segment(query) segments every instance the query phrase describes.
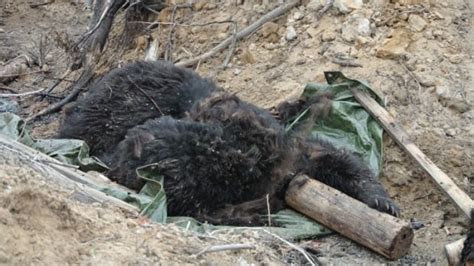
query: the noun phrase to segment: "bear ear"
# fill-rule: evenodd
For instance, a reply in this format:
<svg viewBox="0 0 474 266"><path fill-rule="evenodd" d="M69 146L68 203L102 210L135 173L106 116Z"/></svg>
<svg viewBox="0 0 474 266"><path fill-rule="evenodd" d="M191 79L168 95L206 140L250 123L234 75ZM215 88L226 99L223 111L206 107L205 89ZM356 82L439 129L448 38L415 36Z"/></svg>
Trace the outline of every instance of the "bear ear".
<svg viewBox="0 0 474 266"><path fill-rule="evenodd" d="M152 134L144 131L139 131L131 137L131 141L132 145L131 149L132 153L132 156L137 159L140 159L142 154L143 150L147 143L153 141L155 138Z"/></svg>

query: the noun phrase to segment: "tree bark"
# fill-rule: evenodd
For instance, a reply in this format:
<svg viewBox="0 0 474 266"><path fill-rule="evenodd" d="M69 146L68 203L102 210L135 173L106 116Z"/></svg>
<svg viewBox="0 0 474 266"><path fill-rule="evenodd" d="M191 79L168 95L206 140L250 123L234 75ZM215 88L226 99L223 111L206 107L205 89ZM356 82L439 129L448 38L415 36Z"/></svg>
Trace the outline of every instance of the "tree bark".
<svg viewBox="0 0 474 266"><path fill-rule="evenodd" d="M349 238L387 258L393 260L397 259L404 255L409 249L413 240L414 234L408 223L397 218L370 208L365 204L354 199L346 195L339 191L309 177L301 175L293 179L286 193L286 200L287 204L302 213L323 224L329 228Z"/></svg>

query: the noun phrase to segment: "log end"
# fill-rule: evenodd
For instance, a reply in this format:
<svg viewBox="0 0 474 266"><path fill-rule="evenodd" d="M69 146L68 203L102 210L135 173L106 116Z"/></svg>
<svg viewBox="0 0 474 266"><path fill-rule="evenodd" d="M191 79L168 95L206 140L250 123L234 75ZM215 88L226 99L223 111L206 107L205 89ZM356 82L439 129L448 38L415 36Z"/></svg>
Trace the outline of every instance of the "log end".
<svg viewBox="0 0 474 266"><path fill-rule="evenodd" d="M406 254L410 248L414 238L414 233L411 227L407 224L401 228L396 236L393 240L392 244L392 248L387 256L387 258L392 260L396 260L400 258Z"/></svg>

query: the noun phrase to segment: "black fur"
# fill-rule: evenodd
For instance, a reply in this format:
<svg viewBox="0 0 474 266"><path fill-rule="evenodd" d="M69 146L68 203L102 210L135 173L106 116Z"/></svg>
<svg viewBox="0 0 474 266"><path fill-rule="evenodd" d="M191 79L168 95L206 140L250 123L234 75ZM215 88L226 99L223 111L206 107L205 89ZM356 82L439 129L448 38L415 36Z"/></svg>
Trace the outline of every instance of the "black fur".
<svg viewBox="0 0 474 266"><path fill-rule="evenodd" d="M301 154L298 161L298 171L303 173L343 192L348 195L365 203L371 207L380 211L396 216L400 216L400 209L392 200L378 179L374 174L362 161L357 155L349 151L342 149L337 149L329 143L317 138L309 138L300 146Z"/></svg>
<svg viewBox="0 0 474 266"><path fill-rule="evenodd" d="M304 173L338 189L376 209L395 215L399 215L399 209L391 200L381 184L356 156L317 139L308 139L285 135L282 127L267 111L245 102L235 96L224 93L220 93L197 103L190 113L188 118L177 120L167 117L147 121L144 125L132 129L116 151L113 159L114 165L108 175L118 182L138 190L143 184L136 176L133 170L138 166L157 162L158 169L165 177L165 188L169 202L168 209L171 215L188 215L215 223L236 224L260 224L258 214L266 211L266 202L265 195L269 193L271 200L271 209L274 213L283 207L283 192L294 173Z"/></svg>
<svg viewBox="0 0 474 266"><path fill-rule="evenodd" d="M468 265L469 263L474 264L474 209L472 209L471 212L471 218L469 227L467 237L464 243L463 249L461 255L461 265Z"/></svg>
<svg viewBox="0 0 474 266"><path fill-rule="evenodd" d="M286 134L282 126L269 111L257 107L221 90L210 81L202 78L193 72L177 67L165 62L136 62L112 71L94 85L87 94L66 111L66 118L60 129L60 137L84 139L90 146L93 155L99 156L110 165L108 177L137 191L144 185L144 181L137 178L135 168L153 163L164 176L164 183L168 201L169 215L187 215L214 223L237 224L261 224L259 214L266 212L268 194L272 213L284 207L283 197L286 186L295 174L306 174L338 189L376 209L395 215L399 215L399 209L392 201L378 180L358 157L346 151L337 149L322 140L305 138L305 127L297 127L298 133ZM328 112L330 105L330 95L318 95L293 103L281 104L277 110L283 123L303 109L309 108L311 121Z"/></svg>
<svg viewBox="0 0 474 266"><path fill-rule="evenodd" d="M210 95L214 91L220 90L212 81L202 78L192 71L177 67L168 62L162 61L152 62L138 61L117 69L112 70L90 88L87 94L65 111L65 117L59 131L59 138L72 138L85 140L91 149L91 154L101 157L105 153L118 144L124 137L128 129L143 123L148 119L165 115L181 118L189 111L195 102Z"/></svg>

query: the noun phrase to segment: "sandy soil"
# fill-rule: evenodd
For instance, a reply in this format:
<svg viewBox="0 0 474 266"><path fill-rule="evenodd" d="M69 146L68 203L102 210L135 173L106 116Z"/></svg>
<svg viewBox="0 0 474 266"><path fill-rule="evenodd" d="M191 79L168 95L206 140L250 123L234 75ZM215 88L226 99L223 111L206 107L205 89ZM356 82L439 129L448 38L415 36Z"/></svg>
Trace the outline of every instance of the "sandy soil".
<svg viewBox="0 0 474 266"><path fill-rule="evenodd" d="M389 112L394 115L420 148L465 191L472 197L474 178L474 112L472 105L474 99L473 4L466 0L444 1L373 1L342 13L343 8L334 7L318 21L314 16L318 1L308 1L238 43L228 68L221 68L227 51L199 64L197 71L203 75L212 77L219 85L260 106L269 107L284 99L297 97L307 82L323 82L323 71L340 70L350 77L367 80L373 87L384 94ZM272 262L285 262L285 256L270 243L251 235L237 236L259 244L257 250L211 255L198 259L189 256L203 248L223 240L196 237L172 226L141 224L141 220L98 205L92 206L71 201L67 193L34 178L35 174L12 166L0 169L2 183L0 193L0 240L0 263L44 263L53 262L84 263L109 262L148 263L168 261L190 263L216 262L226 264ZM65 57L68 40L76 40L86 28L90 14L82 1L62 0L33 9L26 0L6 0L0 4L0 60L5 62L22 53L38 51L39 36L48 36L46 62L42 67L32 64L27 74L8 84L9 88L22 92L49 86L63 73L68 62ZM466 219L435 186L427 175L387 136L385 140L384 172L381 177L389 192L401 206L403 219L421 221L426 226L416 231L414 243L410 251L400 262L445 264L443 246L460 238L465 232ZM176 17L178 24L173 59L185 59L205 52L233 33L230 24L214 24L206 26L184 26L232 19L240 30L277 5L279 1L204 1L198 8L178 10ZM329 263L370 262L387 263L383 258L338 235L312 241L321 250L320 261ZM54 135L59 115L54 114L32 124L35 136L47 137ZM23 108L21 115L27 116L40 110L55 99L41 101L35 97L16 99ZM165 25L151 33L165 44L168 37ZM132 48L123 58L130 60L143 57L143 50ZM362 67L343 67L334 58L348 58ZM287 39L289 27L295 29L296 37ZM154 19L168 21L169 13ZM62 84L57 90L58 96L68 84ZM359 1L340 1L353 4ZM50 73L37 73L49 69ZM151 234L153 239L143 239Z"/></svg>

